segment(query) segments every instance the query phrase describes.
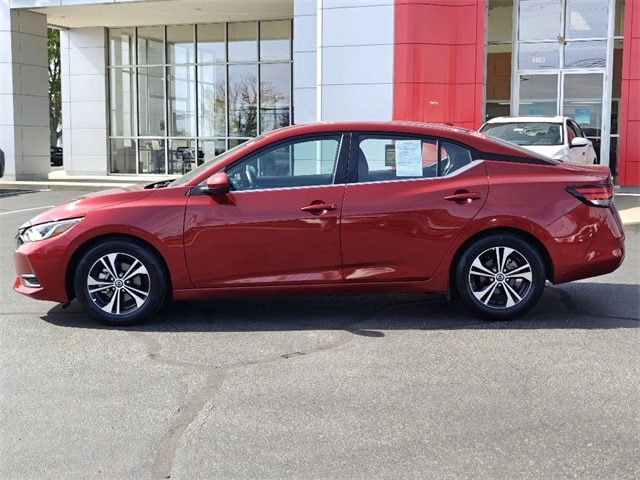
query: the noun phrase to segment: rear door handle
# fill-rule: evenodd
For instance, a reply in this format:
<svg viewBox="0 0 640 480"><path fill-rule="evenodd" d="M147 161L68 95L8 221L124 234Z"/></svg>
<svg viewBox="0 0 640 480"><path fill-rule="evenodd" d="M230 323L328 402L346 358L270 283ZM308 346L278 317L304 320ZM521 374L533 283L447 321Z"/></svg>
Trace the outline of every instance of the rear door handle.
<svg viewBox="0 0 640 480"><path fill-rule="evenodd" d="M469 203L474 200L477 200L482 198L481 194L477 192L459 191L454 193L446 196L444 200L453 201L459 204L464 204Z"/></svg>
<svg viewBox="0 0 640 480"><path fill-rule="evenodd" d="M308 212L317 215L323 214L329 211L335 210L338 208L336 204L329 204L319 201L313 202L309 206L301 207L301 211Z"/></svg>

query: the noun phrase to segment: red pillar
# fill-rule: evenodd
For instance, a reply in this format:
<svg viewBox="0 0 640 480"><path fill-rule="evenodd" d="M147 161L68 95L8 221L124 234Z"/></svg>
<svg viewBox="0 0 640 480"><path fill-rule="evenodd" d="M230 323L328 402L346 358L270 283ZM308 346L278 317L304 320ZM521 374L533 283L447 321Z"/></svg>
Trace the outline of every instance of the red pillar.
<svg viewBox="0 0 640 480"><path fill-rule="evenodd" d="M618 172L618 183L622 186L640 186L640 1L626 1L625 6L625 13L622 74L621 105L619 123L619 130L620 136L618 154L619 167Z"/></svg>
<svg viewBox="0 0 640 480"><path fill-rule="evenodd" d="M475 129L482 123L485 91L484 76L485 0L396 0L395 6L393 116L394 120L403 120L450 123L464 128Z"/></svg>

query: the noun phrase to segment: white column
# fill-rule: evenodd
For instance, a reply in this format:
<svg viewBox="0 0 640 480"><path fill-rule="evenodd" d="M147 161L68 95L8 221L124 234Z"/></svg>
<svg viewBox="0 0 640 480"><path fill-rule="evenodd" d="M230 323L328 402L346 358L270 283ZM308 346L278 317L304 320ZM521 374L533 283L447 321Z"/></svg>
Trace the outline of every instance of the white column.
<svg viewBox="0 0 640 480"><path fill-rule="evenodd" d="M106 33L103 27L65 30L61 32L62 106L64 165L67 175L106 175L108 171L108 123L106 49Z"/></svg>
<svg viewBox="0 0 640 480"><path fill-rule="evenodd" d="M4 179L9 180L46 180L50 169L49 126L49 110L47 56L47 29L46 16L26 10L9 9L8 2L1 1L0 6L0 146L5 154L6 171Z"/></svg>
<svg viewBox="0 0 640 480"><path fill-rule="evenodd" d="M317 37L317 25L318 19L317 15L318 3L323 0L294 0L293 41L293 104L294 112L293 119L295 124L309 123L320 120L320 111L317 106L321 90L318 86L318 51L320 43Z"/></svg>
<svg viewBox="0 0 640 480"><path fill-rule="evenodd" d="M363 120L391 120L393 111L394 0L294 0L294 39L293 50L294 72L293 78L294 92L294 122L298 124L319 121Z"/></svg>

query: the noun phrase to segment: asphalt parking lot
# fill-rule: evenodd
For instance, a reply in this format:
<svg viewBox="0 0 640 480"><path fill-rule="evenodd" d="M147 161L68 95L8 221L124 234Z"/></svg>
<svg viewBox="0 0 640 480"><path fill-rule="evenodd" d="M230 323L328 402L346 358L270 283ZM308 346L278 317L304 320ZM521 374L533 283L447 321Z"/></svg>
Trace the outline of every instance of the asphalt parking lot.
<svg viewBox="0 0 640 480"><path fill-rule="evenodd" d="M43 208L79 194L71 191L0 193L0 256L2 280L0 287L0 478L12 480L52 478L79 479L397 479L467 479L525 478L640 479L640 272L640 226L627 227L627 259L614 274L564 285L548 286L539 305L523 319L503 324L474 319L461 307L435 295L380 295L234 299L169 304L152 323L132 328L108 328L95 323L73 303L66 309L55 303L34 301L13 292L13 235L20 224Z"/></svg>

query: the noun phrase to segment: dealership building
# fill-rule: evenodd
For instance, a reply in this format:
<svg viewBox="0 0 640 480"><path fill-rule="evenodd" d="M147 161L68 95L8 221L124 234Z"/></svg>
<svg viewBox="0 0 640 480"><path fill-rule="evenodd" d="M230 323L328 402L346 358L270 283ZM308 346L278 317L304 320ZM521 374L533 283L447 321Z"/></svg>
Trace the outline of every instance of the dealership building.
<svg viewBox="0 0 640 480"><path fill-rule="evenodd" d="M598 150L600 163L610 166L620 186L640 186L640 0L1 0L0 5L0 147L5 152L7 180L45 180L50 172L50 149L47 28L60 29L64 166L68 175L175 175L258 134L294 123L351 120L403 120L447 123L476 130L485 119L500 115L565 115L579 122Z"/></svg>

